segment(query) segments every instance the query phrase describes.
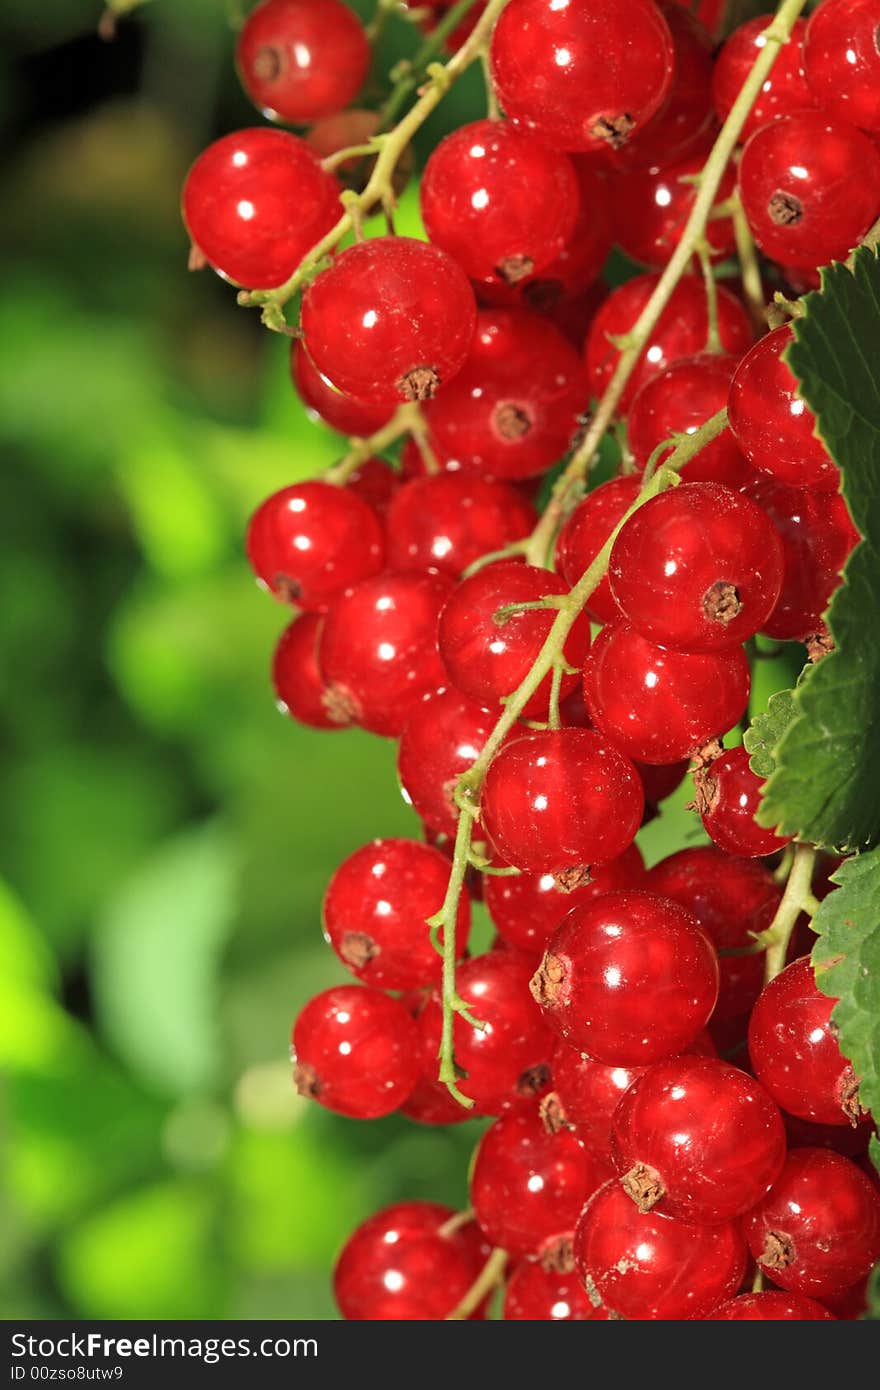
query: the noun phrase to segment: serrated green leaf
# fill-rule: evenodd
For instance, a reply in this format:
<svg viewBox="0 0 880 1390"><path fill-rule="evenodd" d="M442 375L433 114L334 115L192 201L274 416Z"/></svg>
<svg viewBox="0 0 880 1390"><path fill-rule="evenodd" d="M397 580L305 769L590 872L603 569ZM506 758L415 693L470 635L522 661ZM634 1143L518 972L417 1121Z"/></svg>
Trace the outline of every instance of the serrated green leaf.
<svg viewBox="0 0 880 1390"><path fill-rule="evenodd" d="M822 272L822 290L805 297L806 315L795 323L795 338L786 357L829 449L841 469L843 493L863 541L852 553L826 619L836 648L806 673L794 696L797 714L775 751L776 769L768 782L758 819L764 824L820 845L847 851L876 844L880 838L880 350L880 262L874 252L865 248L856 253L853 272L838 263Z"/></svg>
<svg viewBox="0 0 880 1390"><path fill-rule="evenodd" d="M795 694L793 690L782 690L771 697L764 711L754 718L744 737L744 744L751 756L750 767L756 775L765 779L771 776L777 766L773 751L796 716Z"/></svg>
<svg viewBox="0 0 880 1390"><path fill-rule="evenodd" d="M812 923L819 936L811 952L818 986L826 995L839 1000L831 1016L838 1028L841 1051L849 1059L860 1082L859 1093L862 1106L876 1114L880 1113L880 849L848 859L831 878L839 887L824 899Z"/></svg>
<svg viewBox="0 0 880 1390"><path fill-rule="evenodd" d="M862 1320L880 1320L880 1263L878 1263L869 1277L866 1292L866 1310L862 1316ZM878 1155L875 1151L874 1156L875 1165L878 1161ZM872 1147L876 1142L872 1138Z"/></svg>

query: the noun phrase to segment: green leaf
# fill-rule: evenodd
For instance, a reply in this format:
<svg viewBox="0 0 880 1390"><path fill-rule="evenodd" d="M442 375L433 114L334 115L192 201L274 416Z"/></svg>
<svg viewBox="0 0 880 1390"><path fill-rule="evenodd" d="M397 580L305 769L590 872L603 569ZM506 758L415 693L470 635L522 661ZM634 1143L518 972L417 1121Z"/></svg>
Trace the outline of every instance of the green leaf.
<svg viewBox="0 0 880 1390"><path fill-rule="evenodd" d="M840 263L822 271L822 290L805 297L806 315L795 323L795 340L786 357L817 420L820 433L841 469L843 493L863 541L852 554L826 617L836 649L807 671L794 696L796 715L775 751L776 769L768 782L758 819L762 824L820 845L847 851L876 844L880 838L880 352L880 262L874 252L865 248L856 253L853 273Z"/></svg>
<svg viewBox="0 0 880 1390"><path fill-rule="evenodd" d="M820 990L839 1001L831 1016L838 1028L841 1052L849 1059L860 1082L859 1093L863 1107L880 1114L880 849L848 859L831 877L839 887L824 899L812 923L819 936L811 954Z"/></svg>
<svg viewBox="0 0 880 1390"><path fill-rule="evenodd" d="M866 1293L866 1311L862 1316L862 1320L880 1320L880 1263L878 1263L869 1277ZM872 1140L872 1144L876 1141Z"/></svg>
<svg viewBox="0 0 880 1390"><path fill-rule="evenodd" d="M757 776L768 779L777 767L773 751L796 716L795 694L793 690L781 690L771 697L764 712L754 718L744 737L744 744L751 756L750 767Z"/></svg>

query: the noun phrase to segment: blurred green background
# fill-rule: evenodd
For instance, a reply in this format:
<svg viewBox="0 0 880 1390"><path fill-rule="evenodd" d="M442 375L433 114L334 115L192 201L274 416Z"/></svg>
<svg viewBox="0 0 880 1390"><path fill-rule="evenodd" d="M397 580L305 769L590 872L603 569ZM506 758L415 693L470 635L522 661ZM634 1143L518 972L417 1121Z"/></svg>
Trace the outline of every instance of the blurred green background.
<svg viewBox="0 0 880 1390"><path fill-rule="evenodd" d="M191 160L215 135L258 120L238 87L232 64L234 7L221 0L154 0L121 26L115 43L98 41L96 0L3 0L0 73L4 155L0 393L2 448L0 686L0 1036L3 1193L0 1203L0 1297L4 1317L334 1317L328 1274L338 1246L357 1221L385 1202L418 1195L464 1205L468 1154L480 1124L433 1132L394 1118L365 1126L339 1119L293 1094L286 1051L290 1022L307 997L343 976L320 934L319 901L334 865L371 836L420 832L396 789L393 745L358 733L322 735L296 727L274 710L268 676L271 651L286 614L256 590L241 553L247 514L272 489L327 466L342 442L306 418L287 381L287 343L263 330L215 276L186 274L187 243L178 216L179 185ZM423 135L422 154L450 127L484 113L477 71L454 90ZM682 841L681 806L646 831L649 858ZM376 68L383 73L416 42L409 25L391 23ZM411 188L398 229L417 226Z"/></svg>

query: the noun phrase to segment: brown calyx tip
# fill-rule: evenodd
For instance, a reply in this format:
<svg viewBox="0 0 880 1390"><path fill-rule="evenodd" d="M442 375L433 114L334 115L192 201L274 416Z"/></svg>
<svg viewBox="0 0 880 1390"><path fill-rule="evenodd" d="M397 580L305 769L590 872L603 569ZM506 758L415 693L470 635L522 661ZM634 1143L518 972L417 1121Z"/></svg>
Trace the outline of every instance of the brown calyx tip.
<svg viewBox="0 0 880 1390"><path fill-rule="evenodd" d="M511 286L515 285L532 273L534 269L534 262L532 258L523 254L514 254L504 258L496 268L495 272L502 281Z"/></svg>
<svg viewBox="0 0 880 1390"><path fill-rule="evenodd" d="M717 581L705 593L703 599L703 610L708 620L719 622L727 626L741 613L743 605L738 591L734 585L723 581Z"/></svg>
<svg viewBox="0 0 880 1390"><path fill-rule="evenodd" d="M759 1258L759 1263L769 1270L785 1269L793 1262L795 1254L794 1246L790 1238L783 1233L768 1230L762 1254Z"/></svg>
<svg viewBox="0 0 880 1390"><path fill-rule="evenodd" d="M317 1071L311 1065L304 1063L296 1063L293 1074L294 1084L298 1094L313 1099L317 1099L321 1089L321 1084Z"/></svg>
<svg viewBox="0 0 880 1390"><path fill-rule="evenodd" d="M853 1128L857 1128L863 1114L866 1113L861 1105L859 1093L859 1082L854 1073L852 1067L848 1065L843 1071L839 1085L839 1095L841 1108Z"/></svg>
<svg viewBox="0 0 880 1390"><path fill-rule="evenodd" d="M277 80L281 75L284 64L282 51L273 45L265 45L258 50L254 58L252 68L253 75L260 81L269 82Z"/></svg>
<svg viewBox="0 0 880 1390"><path fill-rule="evenodd" d="M343 961L350 965L355 969L362 969L373 959L380 954L380 948L370 936L361 932L345 932L342 938L340 946L340 955Z"/></svg>
<svg viewBox="0 0 880 1390"><path fill-rule="evenodd" d="M714 807L718 794L718 779L712 773L710 767L700 767L694 773L694 783L695 795L693 800L688 804L686 809L695 811L702 817L710 813Z"/></svg>
<svg viewBox="0 0 880 1390"><path fill-rule="evenodd" d="M541 1248L539 1256L539 1261L544 1271L565 1274L573 1273L575 1267L573 1249L573 1238L571 1234L565 1234L548 1239Z"/></svg>
<svg viewBox="0 0 880 1390"><path fill-rule="evenodd" d="M187 268L191 272L196 272L204 270L208 265L208 259L201 250L195 243L191 243L190 250L188 256Z"/></svg>
<svg viewBox="0 0 880 1390"><path fill-rule="evenodd" d="M549 1083L551 1074L549 1066L543 1062L526 1069L518 1079L516 1087L518 1094L529 1097L538 1095L541 1090Z"/></svg>
<svg viewBox="0 0 880 1390"><path fill-rule="evenodd" d="M773 223L779 226L793 226L799 224L803 217L803 204L797 196L789 192L778 190L771 197L767 205L768 214Z"/></svg>
<svg viewBox="0 0 880 1390"><path fill-rule="evenodd" d="M547 1132L552 1135L556 1134L564 1130L571 1130L575 1128L568 1119L564 1106L557 1092L550 1092L541 1101L539 1107L539 1115Z"/></svg>
<svg viewBox="0 0 880 1390"><path fill-rule="evenodd" d="M282 573L278 573L274 577L272 586L277 597L283 602L294 605L298 602L302 591L300 583L289 575Z"/></svg>
<svg viewBox="0 0 880 1390"><path fill-rule="evenodd" d="M634 118L628 113L624 112L616 115L598 117L589 128L589 133L592 138L608 145L615 150L622 148L627 142L635 124Z"/></svg>
<svg viewBox="0 0 880 1390"><path fill-rule="evenodd" d="M501 402L496 407L493 414L493 423L496 431L502 439L512 441L523 437L530 431L532 423L529 415L524 409L513 402Z"/></svg>
<svg viewBox="0 0 880 1390"><path fill-rule="evenodd" d="M665 1194L666 1190L657 1171L645 1164L637 1163L621 1178L621 1185L628 1196L634 1201L640 1212L645 1213L649 1212Z"/></svg>
<svg viewBox="0 0 880 1390"><path fill-rule="evenodd" d="M548 952L544 956L540 966L530 981L530 991L534 999L540 1006L552 1008L565 1003L567 995L568 975L565 963L561 958Z"/></svg>
<svg viewBox="0 0 880 1390"><path fill-rule="evenodd" d="M433 398L440 384L440 377L434 368L429 366L419 366L411 369L400 378L396 384L397 388L407 401L426 401Z"/></svg>
<svg viewBox="0 0 880 1390"><path fill-rule="evenodd" d="M826 630L808 635L804 640L809 660L813 665L833 650L835 645L830 633Z"/></svg>
<svg viewBox="0 0 880 1390"><path fill-rule="evenodd" d="M347 688L339 684L330 684L322 691L321 702L331 722L341 726L346 726L356 722L360 708Z"/></svg>
<svg viewBox="0 0 880 1390"><path fill-rule="evenodd" d="M554 880L557 887L562 893L569 893L579 888L588 885L591 881L590 866L573 866L560 871L554 875Z"/></svg>
<svg viewBox="0 0 880 1390"><path fill-rule="evenodd" d="M716 736L708 740L691 754L692 769L696 772L710 765L724 752L723 744L720 738Z"/></svg>

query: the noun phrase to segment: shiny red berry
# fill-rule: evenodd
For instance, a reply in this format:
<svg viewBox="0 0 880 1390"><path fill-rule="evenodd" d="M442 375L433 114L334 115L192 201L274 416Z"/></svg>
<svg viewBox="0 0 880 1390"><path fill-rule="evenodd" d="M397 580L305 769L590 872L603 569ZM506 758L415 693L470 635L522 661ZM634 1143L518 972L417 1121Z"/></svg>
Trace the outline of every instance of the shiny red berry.
<svg viewBox="0 0 880 1390"><path fill-rule="evenodd" d="M259 583L280 599L308 610L321 609L350 587L379 572L384 562L384 536L382 526L374 511L351 491L313 480L283 488L265 500L250 518L247 535L247 556Z"/></svg>
<svg viewBox="0 0 880 1390"><path fill-rule="evenodd" d="M695 773L696 806L705 829L715 844L729 854L748 858L771 854L783 848L792 837L782 837L758 824L755 817L760 805L763 782L751 769L749 753L740 746L725 751L718 757Z"/></svg>
<svg viewBox="0 0 880 1390"><path fill-rule="evenodd" d="M636 766L643 784L645 794L646 810L654 809L680 786L689 768L689 760L682 760L676 763L664 765L649 765L637 762Z"/></svg>
<svg viewBox="0 0 880 1390"><path fill-rule="evenodd" d="M272 669L272 678L275 691L281 709L300 723L317 729L330 730L342 728L348 722L343 713L341 721L334 718L325 701L326 688L317 661L317 648L324 619L318 614L304 613L293 621L283 632L276 647Z"/></svg>
<svg viewBox="0 0 880 1390"><path fill-rule="evenodd" d="M674 163L664 161L659 168L654 166L623 174L611 182L611 207L616 243L633 260L649 267L664 267L680 241L696 197L697 186L693 179L701 172L705 159L701 152ZM736 243L732 219L714 218L707 224L706 238L713 259L722 260L734 252ZM724 201L733 194L736 183L736 171L730 164L723 173L718 190L718 202Z"/></svg>
<svg viewBox="0 0 880 1390"><path fill-rule="evenodd" d="M454 790L459 779L477 759L498 718L455 689L445 689L428 695L412 708L401 738L398 759L398 772L404 797L433 834L454 836L459 812L454 800Z"/></svg>
<svg viewBox="0 0 880 1390"><path fill-rule="evenodd" d="M689 1047L710 1017L718 995L719 971L716 950L694 917L675 902L641 890L618 890L571 911L553 936L531 987L549 1023L568 1044L609 1066L645 1066Z"/></svg>
<svg viewBox="0 0 880 1390"><path fill-rule="evenodd" d="M639 494L641 482L637 476L625 476L607 481L591 491L571 514L560 532L557 544L557 565L565 580L573 587L581 579L600 550ZM611 622L620 617L620 611L613 598L606 573L587 601L587 612L599 623Z"/></svg>
<svg viewBox="0 0 880 1390"><path fill-rule="evenodd" d="M570 1320L606 1320L608 1315L605 1310L594 1306L574 1272L561 1273L552 1268L546 1268L539 1260L523 1260L515 1269L506 1286L502 1315L503 1320L553 1321Z"/></svg>
<svg viewBox="0 0 880 1390"><path fill-rule="evenodd" d="M880 152L868 136L823 112L807 111L782 117L756 131L745 146L739 169L739 188L744 210L756 242L766 255L788 266L810 268L845 259L880 213Z"/></svg>
<svg viewBox="0 0 880 1390"><path fill-rule="evenodd" d="M267 290L282 285L293 273L309 250L332 228L341 214L338 185L303 141L288 132L264 128L237 131L213 143L198 157L187 175L182 194L182 215L195 248L215 270L236 284Z"/></svg>
<svg viewBox="0 0 880 1390"><path fill-rule="evenodd" d="M385 459L374 456L367 459L350 474L343 486L369 504L386 524L393 499L402 485L402 478Z"/></svg>
<svg viewBox="0 0 880 1390"><path fill-rule="evenodd" d="M788 42L783 45L746 119L740 138L743 143L752 134L777 117L816 107L819 103L808 86L804 70L803 43L807 21L799 19L794 22ZM716 59L712 82L712 94L719 120L726 119L745 81L764 46L769 17L761 15L738 26L724 43Z"/></svg>
<svg viewBox="0 0 880 1390"><path fill-rule="evenodd" d="M293 381L299 395L307 409L339 433L350 436L368 437L388 423L394 407L383 405L365 404L343 394L319 373L299 341L293 341L291 348L291 372Z"/></svg>
<svg viewBox="0 0 880 1390"><path fill-rule="evenodd" d="M595 726L632 758L645 763L672 763L692 754L711 738L732 728L745 712L750 688L749 665L741 646L720 652L688 653L663 648L640 636L630 624L622 623L602 629L584 667L584 690L588 708Z"/></svg>
<svg viewBox="0 0 880 1390"><path fill-rule="evenodd" d="M436 645L439 614L451 590L451 582L445 575L411 572L385 574L362 583L334 603L328 612L317 657L327 685L328 706L338 714L345 710L352 721L376 734L398 737L416 705L425 693L440 688L446 680Z"/></svg>
<svg viewBox="0 0 880 1390"><path fill-rule="evenodd" d="M264 114L294 124L304 124L341 110L353 100L367 76L370 60L370 49L364 29L353 11L340 0L263 0L245 19L238 39L236 57L242 82L251 100Z"/></svg>
<svg viewBox="0 0 880 1390"><path fill-rule="evenodd" d="M646 382L637 393L627 414L627 442L637 464L642 470L660 444L670 440L667 449L659 454L657 461L663 462L674 449L673 436L693 434L715 414L727 406L731 381L738 359L723 354L701 353L694 357L680 359ZM753 478L753 471L737 444L730 429L725 429L679 471L685 482L718 482L737 489Z"/></svg>
<svg viewBox="0 0 880 1390"><path fill-rule="evenodd" d="M592 730L568 728L530 733L507 742L492 760L485 778L481 800L481 826L501 860L527 871L556 874L563 884L577 885L585 867L617 859L632 843L641 822L645 796L634 765L610 743Z"/></svg>
<svg viewBox="0 0 880 1390"><path fill-rule="evenodd" d="M605 1162L612 1164L611 1137L612 1118L624 1094L645 1071L645 1067L625 1067L611 1066L593 1060L565 1042L558 1041L551 1057L553 1092L544 1102L545 1109L555 1117L556 1124L573 1126L579 1138Z"/></svg>
<svg viewBox="0 0 880 1390"><path fill-rule="evenodd" d="M410 400L427 400L459 371L467 357L474 331L476 310L473 292L461 267L439 248L411 238L385 236L361 242L343 251L306 291L302 305L302 325L305 347L318 371L340 390L362 401L382 404Z"/></svg>
<svg viewBox="0 0 880 1390"><path fill-rule="evenodd" d="M374 1119L392 1112L407 1099L420 1074L417 1028L404 1006L381 991L353 985L342 985L323 991L305 1005L294 1024L292 1036L295 1084L300 1094L314 1099L327 1108L352 1118Z"/></svg>
<svg viewBox="0 0 880 1390"><path fill-rule="evenodd" d="M868 131L880 133L880 5L877 0L825 0L814 12L807 26L804 42L804 65L807 81L818 104L831 115Z"/></svg>
<svg viewBox="0 0 880 1390"><path fill-rule="evenodd" d="M742 1294L724 1303L708 1316L706 1320L834 1320L834 1315L819 1303L802 1295L786 1293L776 1290L768 1290L763 1292Z"/></svg>
<svg viewBox="0 0 880 1390"><path fill-rule="evenodd" d="M476 560L486 554L500 550L529 535L536 521L535 509L527 499L511 485L460 473L440 473L410 480L399 491L392 506L388 524L388 562L390 567L401 569L433 569L457 578Z"/></svg>

